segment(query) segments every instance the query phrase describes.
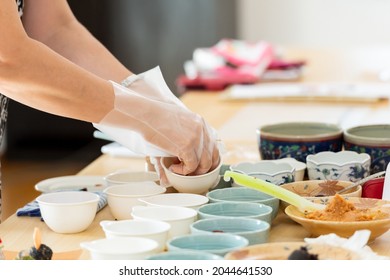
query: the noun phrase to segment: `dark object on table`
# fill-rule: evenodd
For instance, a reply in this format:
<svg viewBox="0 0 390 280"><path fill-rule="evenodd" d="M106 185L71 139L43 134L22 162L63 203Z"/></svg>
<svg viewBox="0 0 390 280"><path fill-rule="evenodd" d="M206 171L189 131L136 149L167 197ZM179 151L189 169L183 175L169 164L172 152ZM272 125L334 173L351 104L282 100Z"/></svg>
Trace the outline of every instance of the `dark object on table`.
<svg viewBox="0 0 390 280"><path fill-rule="evenodd" d="M307 247L303 246L299 248L301 249L295 250L293 251L288 258L288 260L318 260L318 255L316 254L310 254L308 251Z"/></svg>

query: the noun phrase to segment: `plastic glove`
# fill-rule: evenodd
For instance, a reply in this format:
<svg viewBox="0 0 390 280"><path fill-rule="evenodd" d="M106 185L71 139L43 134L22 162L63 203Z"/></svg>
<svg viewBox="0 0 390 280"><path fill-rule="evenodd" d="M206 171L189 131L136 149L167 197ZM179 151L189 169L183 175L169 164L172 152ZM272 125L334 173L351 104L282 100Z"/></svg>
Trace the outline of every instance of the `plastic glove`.
<svg viewBox="0 0 390 280"><path fill-rule="evenodd" d="M115 95L114 108L99 123L93 125L121 144L138 153L142 153L150 158L165 156L177 156L181 163L171 166L173 172L184 175L193 174L203 174L216 167L220 160L215 131L205 122L203 118L187 109L170 91L165 93L153 86L151 94L134 91L131 87L127 88L112 82ZM161 178L166 181L164 174L156 159L157 169Z"/></svg>
<svg viewBox="0 0 390 280"><path fill-rule="evenodd" d="M168 103L176 104L185 108L185 105L171 92L169 88L166 84L163 77L159 67L154 68L141 74L133 74L128 77L123 81L122 80L121 85L126 87L135 92L139 93L148 98Z"/></svg>

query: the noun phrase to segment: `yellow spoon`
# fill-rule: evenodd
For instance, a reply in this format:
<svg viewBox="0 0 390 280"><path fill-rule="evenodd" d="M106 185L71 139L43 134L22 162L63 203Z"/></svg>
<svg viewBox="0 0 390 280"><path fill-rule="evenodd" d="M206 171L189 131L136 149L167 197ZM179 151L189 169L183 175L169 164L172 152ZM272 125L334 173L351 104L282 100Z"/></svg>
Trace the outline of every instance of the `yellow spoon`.
<svg viewBox="0 0 390 280"><path fill-rule="evenodd" d="M224 180L229 181L232 177L236 183L243 186L255 189L262 192L270 195L280 199L288 203L297 207L300 211L304 212L308 212L325 209L325 205L321 204L315 203L307 199L288 190L274 184L270 183L258 178L244 174L231 171L226 171L224 174Z"/></svg>

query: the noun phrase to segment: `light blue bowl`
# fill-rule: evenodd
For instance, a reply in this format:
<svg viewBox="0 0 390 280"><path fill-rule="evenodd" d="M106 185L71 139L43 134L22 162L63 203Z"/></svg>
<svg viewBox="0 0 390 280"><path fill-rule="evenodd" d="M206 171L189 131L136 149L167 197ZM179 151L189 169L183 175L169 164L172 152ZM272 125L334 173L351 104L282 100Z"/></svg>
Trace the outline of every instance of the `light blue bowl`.
<svg viewBox="0 0 390 280"><path fill-rule="evenodd" d="M232 187L228 188L213 190L207 193L206 195L209 199L209 203L222 202L250 202L263 204L272 207L272 220L277 216L279 209L280 200L279 199L259 191L246 187Z"/></svg>
<svg viewBox="0 0 390 280"><path fill-rule="evenodd" d="M192 250L194 251L184 250L178 250L174 251L171 251L162 253L149 257L148 260L219 260L223 259L221 256L214 254L197 250L198 251Z"/></svg>
<svg viewBox="0 0 390 280"><path fill-rule="evenodd" d="M261 220L271 224L272 214L273 209L270 206L258 203L248 202L220 202L218 203L205 204L198 208L198 215L199 219L222 218L230 218L234 217L247 218L252 218Z"/></svg>
<svg viewBox="0 0 390 280"><path fill-rule="evenodd" d="M245 247L249 244L248 240L242 236L225 233L217 233L215 234L204 234L186 235L175 237L167 242L168 251L183 250L197 250L223 256L229 252Z"/></svg>
<svg viewBox="0 0 390 280"><path fill-rule="evenodd" d="M199 220L191 224L190 228L192 234L212 234L218 232L228 233L232 234L239 235L247 239L250 245L266 243L269 238L270 227L269 223L257 219L247 218L215 218L213 219L205 219Z"/></svg>

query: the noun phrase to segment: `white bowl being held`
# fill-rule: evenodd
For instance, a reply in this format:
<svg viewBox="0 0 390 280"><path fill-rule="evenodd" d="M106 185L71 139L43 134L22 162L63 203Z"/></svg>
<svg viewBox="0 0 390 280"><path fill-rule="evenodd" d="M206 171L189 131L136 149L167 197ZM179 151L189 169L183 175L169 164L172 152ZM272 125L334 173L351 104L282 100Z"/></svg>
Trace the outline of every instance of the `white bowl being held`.
<svg viewBox="0 0 390 280"><path fill-rule="evenodd" d="M161 158L161 164L163 168L169 182L178 192L185 193L204 194L218 184L220 179L220 174L219 174L222 164L222 159L219 164L215 169L204 174L198 175L183 175L177 174L171 171L169 167L174 163L178 163L178 159L171 157Z"/></svg>

